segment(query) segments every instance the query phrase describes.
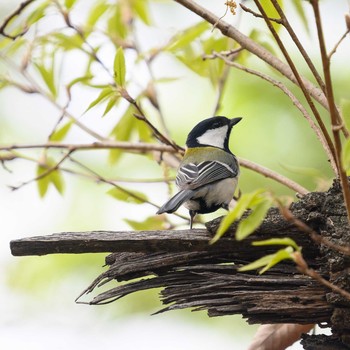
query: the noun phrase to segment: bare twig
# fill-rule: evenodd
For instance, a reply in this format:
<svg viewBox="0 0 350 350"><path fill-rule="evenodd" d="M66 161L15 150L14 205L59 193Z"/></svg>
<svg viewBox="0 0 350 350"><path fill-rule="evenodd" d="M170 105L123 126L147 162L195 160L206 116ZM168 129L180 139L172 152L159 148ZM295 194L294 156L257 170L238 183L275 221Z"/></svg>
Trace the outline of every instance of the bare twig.
<svg viewBox="0 0 350 350"><path fill-rule="evenodd" d="M10 22L12 20L16 17L20 15L25 8L33 2L36 0L26 0L21 3L17 9L13 12L6 18L5 19L0 27L0 34L10 39L14 40L19 37L24 35L28 30L28 28L26 28L21 32L15 35L10 35L5 32L6 28Z"/></svg>
<svg viewBox="0 0 350 350"><path fill-rule="evenodd" d="M350 255L350 246L341 246L330 241L319 234L309 226L299 219L294 216L290 210L281 203L282 202L277 201L279 208L281 213L287 221L293 224L303 232L307 233L314 242L321 244L335 251L337 251L346 255Z"/></svg>
<svg viewBox="0 0 350 350"><path fill-rule="evenodd" d="M275 39L282 52L288 63L308 104L312 111L318 123L327 142L328 146L332 153L334 159L336 159L336 151L332 141L320 115L316 107L311 98L311 92L306 86L297 69L286 48L272 24L269 20L267 15L263 7L258 0L253 0L261 13L264 17L266 23L268 27Z"/></svg>
<svg viewBox="0 0 350 350"><path fill-rule="evenodd" d="M244 167L248 169L252 170L264 176L272 179L280 183L296 192L301 195L304 195L310 192L307 189L290 179L285 177L282 175L267 168L263 166L245 159L241 158L239 158L239 164Z"/></svg>
<svg viewBox="0 0 350 350"><path fill-rule="evenodd" d="M300 272L305 274L319 282L321 284L332 290L334 292L339 294L345 298L349 300L350 300L350 293L323 278L320 274L315 271L314 269L310 268L302 256L300 252L295 252L294 255L294 260L297 265L297 267Z"/></svg>
<svg viewBox="0 0 350 350"><path fill-rule="evenodd" d="M64 161L68 158L69 158L73 150L69 150L54 166L50 167L49 166L49 165L45 163L39 162L39 165L45 168L47 168L44 172L34 178L20 184L21 185L15 186L11 186L11 189L14 191L19 189L33 182L38 181L49 175L53 172L57 170Z"/></svg>
<svg viewBox="0 0 350 350"><path fill-rule="evenodd" d="M259 18L265 18L262 15L245 6L245 5L241 3L240 6L244 11L253 15L254 17ZM278 24L284 25L284 23L282 19L280 18L273 18L269 17L269 20Z"/></svg>
<svg viewBox="0 0 350 350"><path fill-rule="evenodd" d="M7 151L18 149L36 149L47 148L66 149L74 151L78 150L107 149L121 149L132 152L142 153L146 153L152 151L176 153L173 147L167 145L157 144L144 143L138 142L138 143L119 141L107 141L103 142L96 142L85 144L68 144L56 142L49 142L41 144L22 144L4 145L0 145L0 150Z"/></svg>
<svg viewBox="0 0 350 350"><path fill-rule="evenodd" d="M144 154L152 151L157 152L183 155L184 152L180 150L176 151L172 146L166 145L162 145L143 143L139 143L110 141L108 142L97 142L89 144L67 144L54 142L50 142L42 144L32 144L14 145L0 146L0 151L10 151L18 149L39 149L43 148L48 149L48 148L67 149L71 151L98 149L122 149L126 151ZM302 186L288 178L269 169L251 161L241 158L239 160L241 166L242 166L274 180L302 195L310 192ZM169 163L170 166L173 165Z"/></svg>
<svg viewBox="0 0 350 350"><path fill-rule="evenodd" d="M213 52L212 55L205 56L205 58L219 58L223 60L228 65L257 76L269 82L280 89L290 98L292 102L299 110L308 122L310 126L314 131L316 135L323 147L327 155L331 165L334 172L337 173L337 166L328 145L326 140L322 132L318 126L313 120L307 111L301 103L296 97L282 82L278 81L267 75L259 71L254 70L239 64L228 59L221 54L222 53Z"/></svg>
<svg viewBox="0 0 350 350"><path fill-rule="evenodd" d="M338 171L340 179L349 222L350 222L350 190L346 173L342 165L342 159L341 155L342 151L342 147L339 129L340 116L339 116L334 97L332 81L330 69L330 60L327 54L325 42L323 32L323 28L322 26L318 0L311 0L315 18L322 61L326 85L326 94L330 111L331 122L336 154L335 154L338 167Z"/></svg>
<svg viewBox="0 0 350 350"><path fill-rule="evenodd" d="M284 76L295 84L299 84L299 83L290 67L272 54L266 49L242 33L233 26L222 20L217 21L219 18L212 13L195 2L191 0L173 0L201 17L205 20L213 25L218 22L216 27L221 31L223 35L230 37L240 44L240 46L260 58L278 71ZM323 92L309 81L302 77L300 77L305 87L313 98L321 104L324 108L328 109L328 105L327 100Z"/></svg>
<svg viewBox="0 0 350 350"><path fill-rule="evenodd" d="M299 50L304 59L315 78L317 82L321 89L325 92L325 85L322 79L312 61L297 36L284 13L284 12L278 2L278 1L274 0L270 0L273 4L273 5L280 16L284 27L285 27L289 34L291 38Z"/></svg>
<svg viewBox="0 0 350 350"><path fill-rule="evenodd" d="M350 29L346 29L348 30L346 31L335 45L333 49L332 49L328 55L328 60L331 60L332 57L336 52L338 48L343 41L350 32Z"/></svg>

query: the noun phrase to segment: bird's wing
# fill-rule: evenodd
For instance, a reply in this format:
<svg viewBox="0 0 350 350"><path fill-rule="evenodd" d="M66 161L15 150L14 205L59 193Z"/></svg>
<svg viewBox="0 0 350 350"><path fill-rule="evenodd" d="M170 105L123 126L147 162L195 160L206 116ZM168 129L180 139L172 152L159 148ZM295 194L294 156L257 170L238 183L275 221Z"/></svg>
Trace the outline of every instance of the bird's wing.
<svg viewBox="0 0 350 350"><path fill-rule="evenodd" d="M227 178L231 178L237 176L238 172L238 167L230 167L230 166L218 161L205 161L198 164L191 163L181 166L178 172L176 179L176 185L181 189L189 189L193 190L202 186Z"/></svg>

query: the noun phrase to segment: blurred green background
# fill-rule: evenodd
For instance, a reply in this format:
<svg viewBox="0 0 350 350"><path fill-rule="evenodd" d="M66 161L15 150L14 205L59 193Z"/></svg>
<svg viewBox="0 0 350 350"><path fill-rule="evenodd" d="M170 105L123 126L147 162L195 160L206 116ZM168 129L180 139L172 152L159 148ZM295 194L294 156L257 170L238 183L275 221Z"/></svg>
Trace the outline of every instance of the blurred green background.
<svg viewBox="0 0 350 350"><path fill-rule="evenodd" d="M155 213L154 208L146 204L135 205L117 201L106 194L110 187L87 179L64 174L65 190L62 196L52 187L43 199L39 197L36 184L32 183L12 192L8 186L16 186L34 177L36 170L35 164L23 161L15 161L7 164L8 169L0 168L1 277L0 345L1 349L61 349L65 348L92 349L105 346L121 349L233 349L245 349L257 326L249 326L239 316L209 319L205 312L177 311L150 317L150 314L161 308L157 291L139 293L105 306L75 305L74 299L104 268L104 254L67 255L15 258L10 255L9 240L36 235L44 235L56 232L131 229L123 219L141 220ZM282 92L264 81L236 70L231 70L219 114L234 117L242 116L243 120L234 130L231 141L231 150L239 156L256 162L284 174L311 190L325 190L331 182L332 173L322 149L308 124ZM209 80L196 75L178 61L165 55L153 64L157 77L177 78L168 82L157 84L158 98L172 137L178 144L183 145L188 132L198 121L211 116L216 100L216 93ZM45 142L57 119L58 113L51 105L34 95L25 95L12 88L0 90L0 144ZM162 176L162 168L154 161L139 155L126 155L115 165L108 164L108 151L79 152L80 161L107 177L140 178L157 178ZM151 14L155 24L151 32L145 31L145 45L164 44L177 30L193 24L199 19L171 1L151 1ZM345 31L344 12L349 10L347 0L337 0L337 7L332 0L325 0L321 2L325 25L327 42L331 48ZM350 98L349 83L350 67L348 63L350 51L349 37L334 56L333 72L335 91L338 100ZM281 195L293 196L292 192L278 184L243 168L239 186L243 193L262 187ZM314 29L311 25L309 35L291 7L289 12L298 34L311 53L316 66L320 66ZM99 132L109 131L114 119L100 117L103 110L96 107L80 119ZM167 196L167 186L160 184L127 184L128 187L146 193L155 203L162 204ZM71 106L73 113L80 114L95 96L82 88ZM252 17L245 13L240 21L242 32L249 32L254 24L264 31L261 21L252 23ZM92 142L90 138L73 129L66 142ZM15 1L1 1L0 16L4 18L15 8ZM221 16L225 9L223 4L203 0L202 4ZM131 78L142 82L144 71L129 71ZM79 68L79 56L69 63L68 72ZM271 72L265 65L252 59L250 65ZM237 18L227 15L225 20L234 24ZM2 62L0 69L6 73L7 66ZM205 216L206 220L225 212ZM188 225L179 219L173 218L174 222ZM311 12L306 8L307 18L312 18ZM38 155L39 151L31 151L31 155Z"/></svg>

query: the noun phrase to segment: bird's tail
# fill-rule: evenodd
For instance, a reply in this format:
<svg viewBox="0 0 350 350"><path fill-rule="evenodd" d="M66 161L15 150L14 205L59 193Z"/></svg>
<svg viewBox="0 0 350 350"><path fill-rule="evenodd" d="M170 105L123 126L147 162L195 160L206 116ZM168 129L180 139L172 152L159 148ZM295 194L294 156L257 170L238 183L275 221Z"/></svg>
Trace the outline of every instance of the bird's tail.
<svg viewBox="0 0 350 350"><path fill-rule="evenodd" d="M176 211L183 203L191 198L195 192L196 191L190 190L182 190L175 195L160 208L157 212L157 214L161 214L166 212L168 213L172 213Z"/></svg>

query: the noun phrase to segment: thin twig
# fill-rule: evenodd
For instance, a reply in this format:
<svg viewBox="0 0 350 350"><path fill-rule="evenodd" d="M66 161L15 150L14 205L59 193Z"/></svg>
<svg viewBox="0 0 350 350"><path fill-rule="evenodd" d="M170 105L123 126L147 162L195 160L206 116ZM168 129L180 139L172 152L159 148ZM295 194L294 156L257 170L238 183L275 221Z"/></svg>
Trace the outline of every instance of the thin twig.
<svg viewBox="0 0 350 350"><path fill-rule="evenodd" d="M318 244L321 244L335 251L337 251L346 255L350 255L350 246L341 246L330 241L319 234L309 226L299 219L294 216L291 211L279 202L278 203L280 211L286 220L291 223L302 231L308 234L312 240Z"/></svg>
<svg viewBox="0 0 350 350"><path fill-rule="evenodd" d="M191 0L173 0L176 2L185 7L205 20L213 25L217 22L217 28L221 31L223 35L234 39L240 46L253 54L270 65L270 66L274 68L284 76L295 84L299 83L290 67L272 54L266 49L239 31L238 29L224 21L219 19L218 17L197 3ZM312 97L321 104L324 108L328 109L328 105L327 100L323 92L309 81L303 77L301 79L304 85Z"/></svg>
<svg viewBox="0 0 350 350"><path fill-rule="evenodd" d="M284 27L285 27L289 34L291 38L297 47L315 78L317 82L321 89L325 92L325 84L322 79L312 61L310 57L299 40L297 36L284 13L284 12L278 2L278 1L274 0L270 0L278 13L280 16Z"/></svg>
<svg viewBox="0 0 350 350"><path fill-rule="evenodd" d="M332 155L331 151L323 134L319 127L318 127L302 104L296 97L282 82L278 81L267 75L259 71L257 71L241 65L226 58L221 53L213 52L212 55L205 56L205 58L219 58L223 60L228 65L257 76L269 82L280 89L291 99L292 103L296 106L305 118L311 127L314 131L316 135L324 149L327 155L331 165L334 172L337 173L337 166Z"/></svg>
<svg viewBox="0 0 350 350"><path fill-rule="evenodd" d="M339 294L345 298L349 300L350 300L350 293L323 278L320 274L315 271L314 269L310 268L300 253L301 252L295 252L294 255L294 261L297 265L297 267L300 272L305 274L319 282L321 284L332 290L334 292Z"/></svg>
<svg viewBox="0 0 350 350"><path fill-rule="evenodd" d="M266 23L268 27L275 39L290 67L297 81L299 86L302 91L305 98L315 117L317 122L320 127L330 149L333 157L336 161L336 151L332 141L323 121L312 99L311 100L311 95L309 89L305 86L304 82L299 73L285 46L274 28L272 24L269 20L267 15L263 7L258 0L253 0L261 13L264 17Z"/></svg>
<svg viewBox="0 0 350 350"><path fill-rule="evenodd" d="M4 145L0 145L0 150L7 151L18 149L36 149L47 148L66 149L75 151L78 150L85 150L108 149L122 149L126 151L141 153L145 153L153 151L173 153L177 153L173 147L167 145L157 144L144 143L138 142L138 143L119 141L114 141L96 142L84 144L68 144L57 142L52 141L47 143L37 144L22 144Z"/></svg>
<svg viewBox="0 0 350 350"><path fill-rule="evenodd" d="M338 171L340 179L343 195L348 217L350 223L350 190L347 176L345 170L343 169L341 153L342 153L342 147L340 135L339 128L338 129L340 118L335 102L332 81L330 69L330 62L329 57L327 54L323 31L323 27L322 26L318 0L312 0L311 3L313 8L317 30L320 49L326 85L326 94L330 110L330 114L333 136L335 145L336 159L338 167Z"/></svg>
<svg viewBox="0 0 350 350"><path fill-rule="evenodd" d="M338 48L343 41L350 32L350 29L346 29L348 30L346 31L335 45L333 49L332 49L328 55L328 60L331 60L332 57L336 52Z"/></svg>
<svg viewBox="0 0 350 350"><path fill-rule="evenodd" d="M97 142L89 144L66 144L55 142L50 142L42 144L4 145L0 147L0 151L12 151L18 149L40 149L42 148L47 149L52 148L63 149L67 149L71 151L101 149L122 149L131 152L135 152L143 154L154 151L155 152L175 154L183 155L185 153L181 150L177 151L171 146L154 144L110 141L111 142ZM264 176L272 179L293 190L302 195L309 193L309 191L302 186L290 179L263 166L248 160L241 158L239 160L240 165L246 168L254 171ZM173 164L167 163L171 166Z"/></svg>
<svg viewBox="0 0 350 350"><path fill-rule="evenodd" d="M244 11L253 15L254 17L259 18L265 18L260 14L247 7L241 3L240 6ZM284 25L284 23L282 19L280 18L274 18L268 17L270 21L274 22L278 24Z"/></svg>
<svg viewBox="0 0 350 350"><path fill-rule="evenodd" d="M42 167L47 168L44 172L34 178L20 184L21 185L15 186L11 186L11 189L14 191L19 189L33 182L38 181L49 175L53 172L57 170L64 161L68 158L69 158L73 151L74 150L69 150L54 166L50 167L45 163L39 162L39 165Z"/></svg>
<svg viewBox="0 0 350 350"><path fill-rule="evenodd" d="M305 188L292 180L278 173L263 166L248 160L239 157L239 164L244 167L248 169L252 170L264 176L272 179L297 192L298 194L303 195L310 193L310 191Z"/></svg>
<svg viewBox="0 0 350 350"><path fill-rule="evenodd" d="M26 0L19 5L19 7L6 18L5 19L0 27L0 34L10 39L14 40L19 37L24 35L28 30L28 28L26 28L21 32L15 35L10 35L5 32L6 28L11 21L16 17L20 15L25 8L33 2L36 0Z"/></svg>

